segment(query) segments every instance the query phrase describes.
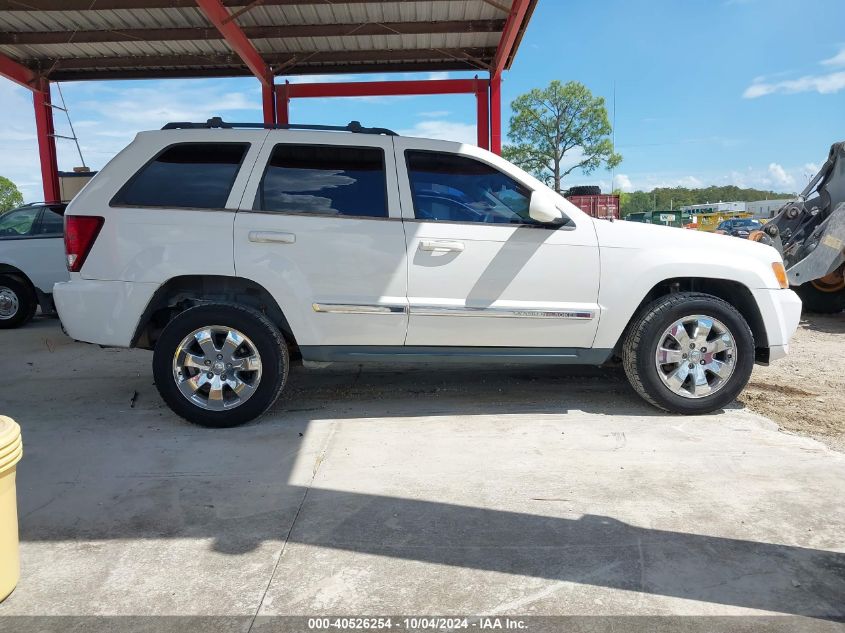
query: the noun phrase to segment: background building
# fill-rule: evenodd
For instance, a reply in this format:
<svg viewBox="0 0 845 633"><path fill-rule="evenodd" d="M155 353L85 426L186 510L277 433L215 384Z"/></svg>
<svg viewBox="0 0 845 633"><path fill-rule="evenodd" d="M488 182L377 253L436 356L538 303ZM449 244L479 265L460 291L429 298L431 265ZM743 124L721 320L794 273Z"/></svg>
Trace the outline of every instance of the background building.
<svg viewBox="0 0 845 633"><path fill-rule="evenodd" d="M746 202L719 202L717 203L709 203L690 205L680 207L681 210L692 214L731 212L746 212Z"/></svg>
<svg viewBox="0 0 845 633"><path fill-rule="evenodd" d="M780 199L776 200L766 200L750 202L747 203L747 211L753 214L753 217L757 219L769 219L773 217L781 207L788 203L794 201L791 199Z"/></svg>

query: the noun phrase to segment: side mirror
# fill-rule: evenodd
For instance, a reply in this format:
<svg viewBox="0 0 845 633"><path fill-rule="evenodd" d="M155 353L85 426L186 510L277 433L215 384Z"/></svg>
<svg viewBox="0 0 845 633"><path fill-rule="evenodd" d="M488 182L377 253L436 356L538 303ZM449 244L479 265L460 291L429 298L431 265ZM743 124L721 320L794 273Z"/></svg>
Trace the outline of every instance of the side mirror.
<svg viewBox="0 0 845 633"><path fill-rule="evenodd" d="M534 220L541 223L557 223L561 221L563 217L555 202L550 196L538 191L533 191L531 195L529 206L529 216Z"/></svg>

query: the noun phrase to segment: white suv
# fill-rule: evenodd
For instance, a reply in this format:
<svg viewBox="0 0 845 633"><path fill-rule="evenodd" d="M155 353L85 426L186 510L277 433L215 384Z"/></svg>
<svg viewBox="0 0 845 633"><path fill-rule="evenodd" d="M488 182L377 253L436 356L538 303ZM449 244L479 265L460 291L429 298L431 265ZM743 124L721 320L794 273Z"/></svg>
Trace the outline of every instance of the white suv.
<svg viewBox="0 0 845 633"><path fill-rule="evenodd" d="M522 362L599 365L619 356L635 390L653 405L678 413L708 413L732 401L747 383L754 363L783 357L800 318L800 301L787 285L779 253L758 243L672 228L590 218L538 180L494 154L471 145L397 136L388 130L361 128L233 126L214 118L205 124L170 124L160 131L143 132L104 168L71 203L66 214L66 248L71 281L56 285L54 296L63 325L72 338L102 345L152 349L154 378L162 397L176 413L197 424L220 427L241 424L266 412L285 387L291 358L301 358L306 365L337 361Z"/></svg>

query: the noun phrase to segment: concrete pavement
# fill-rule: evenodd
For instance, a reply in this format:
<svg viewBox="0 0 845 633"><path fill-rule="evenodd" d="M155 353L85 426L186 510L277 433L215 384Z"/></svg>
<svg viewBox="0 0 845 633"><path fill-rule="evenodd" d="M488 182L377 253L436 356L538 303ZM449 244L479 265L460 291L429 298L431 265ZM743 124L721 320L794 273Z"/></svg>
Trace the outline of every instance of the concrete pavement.
<svg viewBox="0 0 845 633"><path fill-rule="evenodd" d="M72 342L61 334L56 320L40 319L23 330L0 331L1 410L22 425L25 455L17 471L23 579L0 609L0 617L15 615L186 615L253 616L351 614L718 615L776 614L845 619L845 456L809 439L779 432L772 422L738 408L696 419L664 415L640 401L616 372L537 367L413 369L347 367L316 372L295 368L288 392L261 422L240 429L208 430L191 426L169 412L152 385L149 352L101 349Z"/></svg>

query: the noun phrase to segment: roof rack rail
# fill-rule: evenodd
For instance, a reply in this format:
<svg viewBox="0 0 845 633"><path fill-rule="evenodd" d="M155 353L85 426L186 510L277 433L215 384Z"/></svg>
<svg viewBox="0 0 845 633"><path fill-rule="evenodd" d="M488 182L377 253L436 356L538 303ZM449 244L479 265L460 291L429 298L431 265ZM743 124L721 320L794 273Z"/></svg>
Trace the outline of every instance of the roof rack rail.
<svg viewBox="0 0 845 633"><path fill-rule="evenodd" d="M213 128L232 129L238 128L247 129L274 129L295 130L340 131L364 134L369 134L397 136L396 132L386 128L372 127L363 127L359 121L352 121L346 126L315 125L305 124L275 124L226 122L220 117L212 117L203 123L195 122L172 122L163 126L161 130L184 129L209 129Z"/></svg>

